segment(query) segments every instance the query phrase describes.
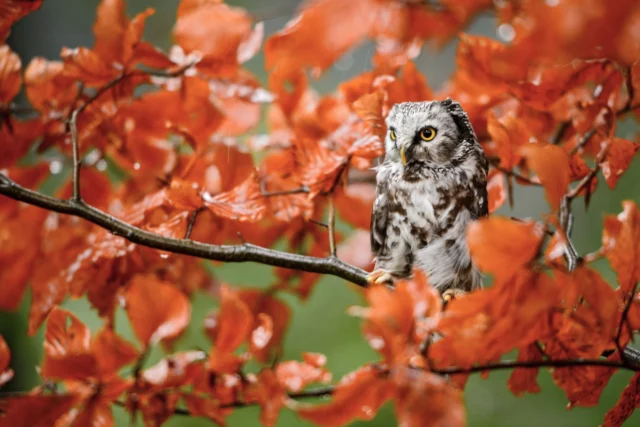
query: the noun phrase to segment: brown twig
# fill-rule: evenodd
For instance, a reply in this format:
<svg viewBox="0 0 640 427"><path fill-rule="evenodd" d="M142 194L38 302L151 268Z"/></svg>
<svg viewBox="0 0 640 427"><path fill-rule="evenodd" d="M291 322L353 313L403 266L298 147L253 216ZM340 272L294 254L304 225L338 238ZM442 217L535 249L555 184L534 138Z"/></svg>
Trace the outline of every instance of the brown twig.
<svg viewBox="0 0 640 427"><path fill-rule="evenodd" d="M333 193L329 195L328 222L328 232L330 252L330 257L336 257L335 229L335 214L334 197Z"/></svg>
<svg viewBox="0 0 640 427"><path fill-rule="evenodd" d="M202 207L201 207L196 209L191 213L187 227L187 228L184 239L189 240L198 215L201 212L206 208Z"/></svg>

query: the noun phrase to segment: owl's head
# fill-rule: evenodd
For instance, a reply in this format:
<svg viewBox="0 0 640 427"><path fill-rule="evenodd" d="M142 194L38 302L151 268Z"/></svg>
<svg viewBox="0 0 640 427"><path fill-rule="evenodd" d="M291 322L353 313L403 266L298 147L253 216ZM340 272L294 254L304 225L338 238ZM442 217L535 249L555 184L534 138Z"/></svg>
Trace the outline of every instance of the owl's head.
<svg viewBox="0 0 640 427"><path fill-rule="evenodd" d="M386 150L385 161L400 161L405 165L413 160L434 164L444 165L448 164L468 150L470 146L478 144L477 139L467 115L458 102L448 99L442 101L398 103L393 106L386 120L388 130L385 142Z"/></svg>

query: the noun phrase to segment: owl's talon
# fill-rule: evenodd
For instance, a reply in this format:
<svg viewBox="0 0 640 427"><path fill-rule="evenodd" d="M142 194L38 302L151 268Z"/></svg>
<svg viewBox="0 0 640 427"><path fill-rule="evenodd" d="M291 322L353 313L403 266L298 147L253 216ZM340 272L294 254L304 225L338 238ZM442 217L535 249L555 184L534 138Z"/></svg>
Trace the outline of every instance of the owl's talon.
<svg viewBox="0 0 640 427"><path fill-rule="evenodd" d="M444 300L445 304L449 302L466 294L466 292L462 290L453 288L447 290L443 293L442 294L442 299Z"/></svg>
<svg viewBox="0 0 640 427"><path fill-rule="evenodd" d="M370 285L373 284L392 284L394 280L392 274L384 270L379 269L374 271L367 276L367 281Z"/></svg>

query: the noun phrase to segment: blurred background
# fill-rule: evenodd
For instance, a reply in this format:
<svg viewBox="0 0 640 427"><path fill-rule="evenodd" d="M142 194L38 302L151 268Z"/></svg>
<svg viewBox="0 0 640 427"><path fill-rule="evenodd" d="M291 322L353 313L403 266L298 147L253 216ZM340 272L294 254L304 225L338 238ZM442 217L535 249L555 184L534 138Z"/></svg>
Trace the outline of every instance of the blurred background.
<svg viewBox="0 0 640 427"><path fill-rule="evenodd" d="M542 393L516 398L505 388L509 372L493 372L485 380L476 375L471 378L465 392L469 427L596 426L603 422L605 412L615 403L631 376L628 372L617 373L605 389L598 407L566 409L567 400L563 392L555 387L548 373L542 370L539 377ZM327 356L329 369L337 380L344 374L378 357L360 335L360 321L345 314L348 306L362 303L361 295L355 287L338 278L326 277L316 286L308 301L303 303L288 294L283 297L293 308L293 317L285 342L283 359L300 359L302 351L320 352ZM99 0L46 0L40 10L19 21L13 28L8 44L22 59L24 67L36 55L56 60L62 47L91 46L93 42L92 26ZM640 160L637 155L632 166L619 182L615 192L607 191L603 182L587 212L579 199L573 204L576 217L573 234L579 253L592 252L600 246L603 216L621 211L621 200L630 199L640 202ZM32 337L26 336L29 299L27 294L20 310L14 313L0 313L0 331L12 349L12 366L17 375L4 391L28 390L40 382L36 370L42 353L43 331ZM156 8L156 14L147 20L144 39L166 50L172 45L171 33L179 0L128 0L128 14L132 16L148 7ZM228 4L245 8L259 21L264 21L267 35L283 27L301 5L297 0L228 0ZM366 44L345 55L313 85L321 93L333 91L340 82L371 68L372 46ZM440 87L454 69L456 44L454 40L441 51L423 50L415 62L435 91ZM219 278L236 286L265 286L274 280L270 268L253 264L230 264L220 267L207 263L207 267ZM177 344L176 350L208 348L210 344L202 330L203 319L217 304L209 295L202 293L194 296L191 326ZM506 206L497 213L524 218L537 218L548 209L541 189L515 187L513 210ZM85 300L71 300L63 304L95 331L102 322ZM481 15L472 23L467 32L499 39L495 18L490 15ZM235 412L228 420L230 427L258 425L258 408L245 408ZM390 426L396 425L391 406L387 405L372 422L352 425ZM628 120L618 126L618 136L637 141L639 129L636 121ZM175 416L167 426L211 426L211 421ZM259 54L248 63L248 68L265 84L264 57ZM284 410L277 426L303 426L308 424L297 419L293 413ZM123 312L119 312L118 333L135 342ZM615 276L605 261L599 261L596 266L610 283L615 283ZM129 425L128 415L115 408L117 425ZM148 361L148 367L163 355L157 348ZM639 411L624 426L640 425ZM339 228L347 232L348 227L340 223Z"/></svg>

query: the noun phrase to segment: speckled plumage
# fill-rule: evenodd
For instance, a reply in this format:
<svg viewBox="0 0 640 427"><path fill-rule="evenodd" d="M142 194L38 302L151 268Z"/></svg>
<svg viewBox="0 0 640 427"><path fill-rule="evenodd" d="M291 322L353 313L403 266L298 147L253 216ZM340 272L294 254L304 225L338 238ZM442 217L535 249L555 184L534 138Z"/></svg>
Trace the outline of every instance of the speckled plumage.
<svg viewBox="0 0 640 427"><path fill-rule="evenodd" d="M459 103L448 99L443 101L402 103L394 105L387 118L386 156L383 163L377 167L377 192L372 214L371 245L376 257L376 270L382 270L399 279L410 276L414 266L426 272L432 285L443 291L448 289L471 290L481 286L481 276L472 263L466 243L465 230L468 222L488 214L487 191L486 187L488 163L467 116ZM419 132L429 126L436 130L435 138L428 142L420 139ZM404 144L405 164L401 160L400 149ZM392 129L395 133L395 141L389 136Z"/></svg>

